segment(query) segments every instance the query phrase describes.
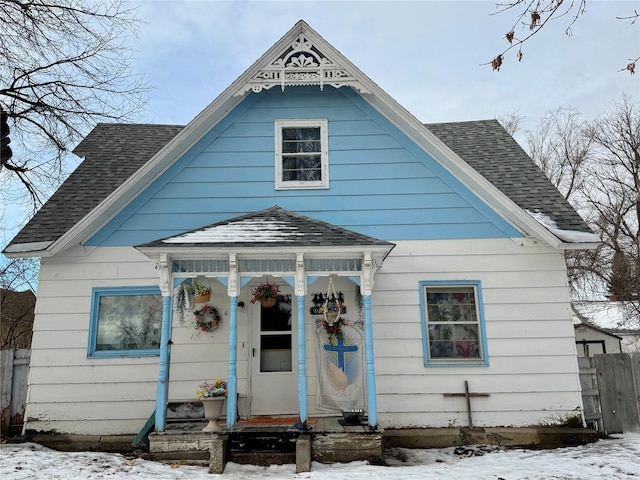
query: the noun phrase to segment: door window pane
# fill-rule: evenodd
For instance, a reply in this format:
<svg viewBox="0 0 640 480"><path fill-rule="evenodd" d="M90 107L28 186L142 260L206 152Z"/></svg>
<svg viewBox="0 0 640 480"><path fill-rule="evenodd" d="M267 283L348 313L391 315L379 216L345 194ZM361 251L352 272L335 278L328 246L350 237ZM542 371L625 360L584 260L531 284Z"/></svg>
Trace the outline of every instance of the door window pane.
<svg viewBox="0 0 640 480"><path fill-rule="evenodd" d="M288 372L292 371L292 345L291 334L280 334L276 335L261 335L260 372Z"/></svg>

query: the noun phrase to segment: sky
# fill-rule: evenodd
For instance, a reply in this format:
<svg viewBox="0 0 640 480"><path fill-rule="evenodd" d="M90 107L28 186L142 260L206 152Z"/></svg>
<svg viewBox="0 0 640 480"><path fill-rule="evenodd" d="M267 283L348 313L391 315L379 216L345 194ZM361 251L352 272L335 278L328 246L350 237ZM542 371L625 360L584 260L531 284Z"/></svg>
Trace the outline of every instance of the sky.
<svg viewBox="0 0 640 480"><path fill-rule="evenodd" d="M127 6L136 8L142 24L137 35L124 39L133 51L132 73L143 75L153 87L149 94L148 107L137 120L143 123L187 124L302 18L306 22L405 108L424 123L503 118L512 113L522 116L521 132L533 128L543 115L562 106L574 107L590 119L611 110L611 104L625 93L638 100L640 96L640 64L636 75L620 71L630 59L640 56L640 22L616 19L640 10L640 1L609 1L587 0L586 11L573 26L571 36L564 34L571 18L566 17L553 21L524 45L524 61L517 62L515 50L507 53L501 71L493 71L487 63L506 47L505 35L515 22L516 12L497 13L496 1L392 1L309 1L127 0ZM16 223L25 216L18 206L6 205L0 212L5 228L0 243L0 249L18 232ZM527 28L516 27L516 38L527 35ZM79 159L73 157L68 170L74 169Z"/></svg>
<svg viewBox="0 0 640 480"><path fill-rule="evenodd" d="M345 479L354 480L422 480L427 479L450 480L485 480L492 479L525 480L615 480L640 478L640 433L629 433L622 435L615 435L592 444L550 450L500 449L471 446L458 449L453 447L440 449L386 449L384 458L390 467L370 465L366 462L354 462L343 464L322 464L314 462L310 472L296 474L293 464L266 467L228 463L222 475L209 475L206 467L188 466L177 463L166 465L137 458L105 453L85 452L57 452L32 443L0 445L0 478L7 480L87 479L138 480L176 480L180 479L201 480L277 480L294 479L327 480Z"/></svg>
<svg viewBox="0 0 640 480"><path fill-rule="evenodd" d="M618 71L627 65L628 59L640 56L640 25L617 19L640 9L640 0L623 2L587 0L587 10L573 26L571 37L564 34L571 18L565 17L552 22L524 45L524 60L518 64L515 51L508 52L500 72L494 71L487 63L507 46L505 35L517 18L514 11L493 15L497 10L495 1L252 1L148 1L139 2L139 16L146 23L131 44L138 53L134 66L156 87L151 93L147 121L154 123L186 124L301 19L306 22L412 114L425 123L497 118L513 112L523 115L532 125L546 113L564 105L574 106L588 116L595 117L609 110L611 103L623 93L640 96L640 76ZM517 39L529 33L528 27L515 29Z"/></svg>

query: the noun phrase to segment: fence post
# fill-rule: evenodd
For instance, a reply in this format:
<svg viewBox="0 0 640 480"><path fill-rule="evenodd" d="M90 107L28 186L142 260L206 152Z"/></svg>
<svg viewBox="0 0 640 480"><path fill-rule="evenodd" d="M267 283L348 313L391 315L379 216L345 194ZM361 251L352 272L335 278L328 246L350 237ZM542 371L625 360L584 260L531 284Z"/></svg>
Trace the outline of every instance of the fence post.
<svg viewBox="0 0 640 480"><path fill-rule="evenodd" d="M11 406L13 375L13 368L14 350L0 350L0 433L8 436L11 416Z"/></svg>

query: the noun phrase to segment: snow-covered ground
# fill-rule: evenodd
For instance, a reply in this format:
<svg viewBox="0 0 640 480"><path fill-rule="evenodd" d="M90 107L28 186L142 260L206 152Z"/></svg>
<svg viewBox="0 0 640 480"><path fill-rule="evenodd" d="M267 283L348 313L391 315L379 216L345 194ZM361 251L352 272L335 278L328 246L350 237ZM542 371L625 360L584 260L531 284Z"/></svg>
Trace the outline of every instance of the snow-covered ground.
<svg viewBox="0 0 640 480"><path fill-rule="evenodd" d="M433 479L444 480L499 479L506 480L527 479L531 480L554 479L623 479L640 478L640 433L613 436L589 445L551 450L495 449L485 447L432 449L424 450L395 449L385 452L385 459L389 466L373 466L363 462L327 465L313 463L311 472L296 474L294 465L272 466L267 468L229 463L221 476L207 474L207 468L182 465L170 465L113 454L86 452L57 452L33 443L0 445L0 480L25 479L114 479L118 480L197 479L219 478L233 480L266 479L270 480L293 479L334 480L416 480Z"/></svg>

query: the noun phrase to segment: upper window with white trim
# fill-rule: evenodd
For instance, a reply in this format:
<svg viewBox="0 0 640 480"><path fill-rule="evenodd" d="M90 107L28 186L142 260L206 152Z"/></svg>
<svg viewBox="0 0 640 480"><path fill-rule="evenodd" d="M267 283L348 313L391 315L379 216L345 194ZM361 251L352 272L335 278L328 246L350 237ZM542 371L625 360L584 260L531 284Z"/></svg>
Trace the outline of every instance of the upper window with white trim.
<svg viewBox="0 0 640 480"><path fill-rule="evenodd" d="M315 120L276 120L275 124L276 180L276 189L328 188L328 148L327 119L317 119Z"/></svg>
<svg viewBox="0 0 640 480"><path fill-rule="evenodd" d="M425 365L449 365L453 366L472 365L488 365L480 283L475 281L453 282L420 282L423 323L423 343L425 355Z"/></svg>
<svg viewBox="0 0 640 480"><path fill-rule="evenodd" d="M105 287L93 289L92 298L88 353L89 357L153 356L159 354L163 304L160 290L156 285L147 287Z"/></svg>

